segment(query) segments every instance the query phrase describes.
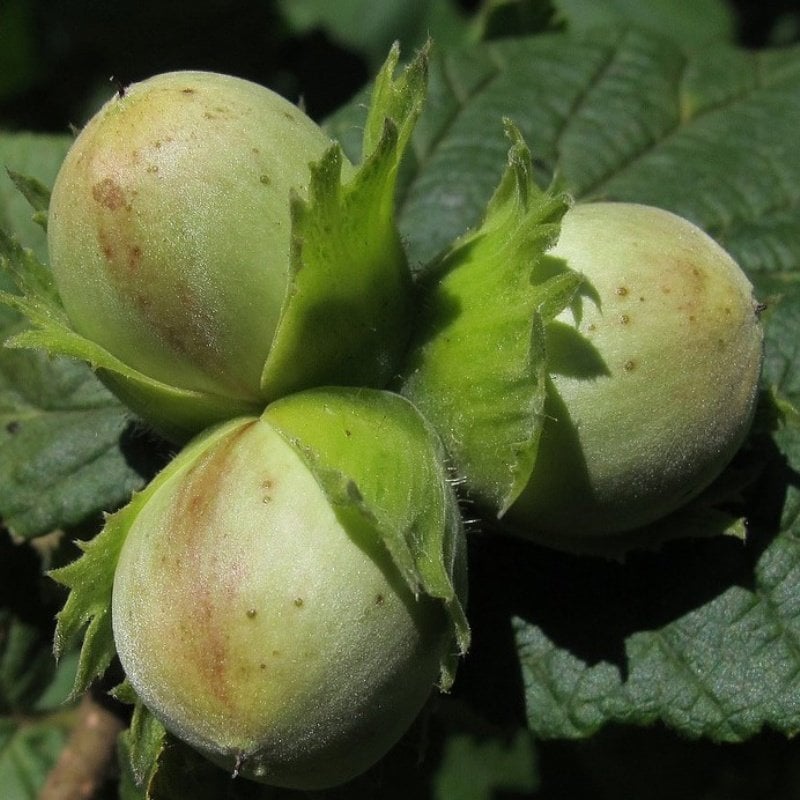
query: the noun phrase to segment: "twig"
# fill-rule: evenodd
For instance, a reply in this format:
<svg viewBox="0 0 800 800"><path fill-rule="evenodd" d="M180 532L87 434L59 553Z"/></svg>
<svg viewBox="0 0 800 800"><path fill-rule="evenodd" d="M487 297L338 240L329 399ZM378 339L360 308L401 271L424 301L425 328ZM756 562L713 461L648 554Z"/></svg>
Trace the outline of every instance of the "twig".
<svg viewBox="0 0 800 800"><path fill-rule="evenodd" d="M78 719L58 760L51 771L39 794L39 800L90 800L106 778L114 757L117 737L126 724L100 697L93 695L91 691L84 695L78 709Z"/></svg>

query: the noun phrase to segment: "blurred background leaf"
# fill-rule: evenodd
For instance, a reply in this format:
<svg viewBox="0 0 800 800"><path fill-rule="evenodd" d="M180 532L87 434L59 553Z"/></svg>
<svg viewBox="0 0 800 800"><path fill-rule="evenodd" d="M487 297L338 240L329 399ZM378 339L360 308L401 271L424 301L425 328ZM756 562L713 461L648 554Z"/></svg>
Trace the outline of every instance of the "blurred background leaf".
<svg viewBox="0 0 800 800"><path fill-rule="evenodd" d="M694 46L720 40L732 40L736 34L734 9L724 0L650 0L643 2L636 0L608 0L604 3L591 0L552 0L555 6L572 33L581 34L596 28L629 25L668 37L687 46Z"/></svg>
<svg viewBox="0 0 800 800"><path fill-rule="evenodd" d="M317 0L196 0L190 6L153 0L116 0L113 4L94 0L4 0L0 5L0 128L66 134L69 124L81 126L101 103L115 92L115 82L130 83L161 71L190 68L216 70L255 80L296 101L302 97L311 115L320 120L361 88L381 60L389 42L398 39L407 53L431 34L443 48L484 36L526 35L564 26L579 34L590 27L633 24L678 38L683 45L727 38L751 48L797 41L800 36L800 9L796 0L695 0L602 0L372 0L344 0L334 3Z"/></svg>
<svg viewBox="0 0 800 800"><path fill-rule="evenodd" d="M73 708L64 705L73 681L78 655L73 649L57 666L52 657L53 615L57 607L58 595L51 583L42 576L43 553L25 545L14 544L7 533L0 531L0 784L3 800L34 800L63 747L74 718Z"/></svg>
<svg viewBox="0 0 800 800"><path fill-rule="evenodd" d="M307 35L315 31L322 31L336 43L363 56L371 74L380 68L392 43L399 40L405 53L422 45L429 36L442 48L459 46L470 40L471 24L464 11L452 0L433 2L429 0L341 0L335 4L321 0L279 0L278 7L293 31L298 34Z"/></svg>
<svg viewBox="0 0 800 800"><path fill-rule="evenodd" d="M39 259L46 262L47 258L46 237L43 229L32 220L33 210L24 197L17 189L7 172L9 169L27 176L35 178L50 187L72 140L72 136L25 133L6 134L0 129L0 227L15 234L26 247L33 249Z"/></svg>

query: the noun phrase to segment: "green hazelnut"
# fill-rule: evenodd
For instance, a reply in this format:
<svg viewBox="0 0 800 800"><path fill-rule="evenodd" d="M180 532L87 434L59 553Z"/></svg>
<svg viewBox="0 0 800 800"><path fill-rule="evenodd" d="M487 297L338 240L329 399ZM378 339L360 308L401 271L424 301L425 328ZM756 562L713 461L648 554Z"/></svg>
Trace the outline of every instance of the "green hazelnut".
<svg viewBox="0 0 800 800"><path fill-rule="evenodd" d="M692 223L664 210L637 204L602 202L576 205L555 187L543 190L533 182L531 155L515 125L506 119L506 132L511 142L507 166L478 226L462 235L423 275L419 285L424 302L398 387L439 431L467 497L493 527L564 549L609 554L652 543L657 533L642 529L695 499L724 469L745 438L753 416L762 360L762 330L751 284L734 260L711 238ZM658 540L682 533L659 530Z"/></svg>
<svg viewBox="0 0 800 800"><path fill-rule="evenodd" d="M87 358L122 400L159 431L181 442L217 421L261 411L268 402L295 391L326 384L383 386L393 373L409 333L412 285L392 213L397 166L424 96L424 55L396 83L391 75L399 55L394 50L377 82L382 92L371 108L363 165L357 170L320 128L298 108L266 88L238 78L206 72L173 72L131 85L103 106L74 140L56 179L49 208L48 245L54 279L69 325L36 340L53 351ZM58 310L37 325L59 318Z"/></svg>
<svg viewBox="0 0 800 800"><path fill-rule="evenodd" d="M314 390L285 398L268 407L261 417L233 420L201 437L158 478L145 502L139 502L115 568L112 608L114 641L125 672L138 697L169 731L227 769L269 784L312 790L340 783L363 771L385 753L415 718L441 675L447 684L452 656L465 647L463 535L457 507L433 432L406 400L380 391Z"/></svg>
<svg viewBox="0 0 800 800"><path fill-rule="evenodd" d="M553 542L625 532L662 518L696 496L723 470L743 441L753 416L762 359L762 332L752 286L738 265L716 242L689 221L663 210L636 204L600 202L575 206L564 216L557 244L547 253L583 275L586 283L578 299L546 327L546 339L549 379L542 432L531 478L503 519L516 532Z"/></svg>
<svg viewBox="0 0 800 800"><path fill-rule="evenodd" d="M83 129L66 156L53 188L47 229L50 258L58 290L74 329L104 346L125 363L159 381L231 399L232 408L260 405L259 381L279 317L287 282L290 239L289 195L294 190L304 190L309 181L309 162L319 158L332 143L313 121L283 98L249 81L210 73L176 71L135 84L105 104Z"/></svg>

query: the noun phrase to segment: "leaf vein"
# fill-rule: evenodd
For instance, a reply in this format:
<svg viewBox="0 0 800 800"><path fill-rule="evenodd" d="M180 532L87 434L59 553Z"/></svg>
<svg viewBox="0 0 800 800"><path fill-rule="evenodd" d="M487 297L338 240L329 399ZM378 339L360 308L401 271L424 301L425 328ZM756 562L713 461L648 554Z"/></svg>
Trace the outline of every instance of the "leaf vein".
<svg viewBox="0 0 800 800"><path fill-rule="evenodd" d="M423 153L414 150L418 160L417 175L424 174L427 164L436 153L439 146L446 138L464 110L480 95L488 91L493 83L504 73L497 63L493 65L495 70L465 93L458 90L451 74L451 65L449 59L442 59L442 69L441 73L447 87L456 101L456 106L450 116L444 119L435 135L428 144L427 151Z"/></svg>
<svg viewBox="0 0 800 800"><path fill-rule="evenodd" d="M676 100L679 106L675 124L664 130L661 136L655 136L620 165L616 166L587 186L582 188L582 194L586 196L601 194L604 186L609 182L663 145L678 134L684 132L697 123L722 110L728 110L748 101L760 91L769 86L764 80L760 71L755 71L756 78L752 85L744 86L739 93L728 96L716 103L710 103L697 113L686 116L681 112L680 95L680 82L684 81L689 62L688 57L683 53L684 64L677 78Z"/></svg>
<svg viewBox="0 0 800 800"><path fill-rule="evenodd" d="M654 640L664 656L673 666L678 674L682 674L689 678L690 682L697 690L697 695L693 705L698 705L701 696L707 698L720 711L720 725L730 722L730 712L722 701L705 682L702 675L692 666L686 657L670 640L670 627L654 631Z"/></svg>
<svg viewBox="0 0 800 800"><path fill-rule="evenodd" d="M595 72L582 90L578 93L570 106L567 110L560 125L556 131L553 141L553 151L556 155L557 161L561 161L561 145L563 137L569 128L570 123L575 117L580 109L588 100L591 93L597 88L609 72L615 61L618 54L618 48L610 49L606 58L599 63Z"/></svg>

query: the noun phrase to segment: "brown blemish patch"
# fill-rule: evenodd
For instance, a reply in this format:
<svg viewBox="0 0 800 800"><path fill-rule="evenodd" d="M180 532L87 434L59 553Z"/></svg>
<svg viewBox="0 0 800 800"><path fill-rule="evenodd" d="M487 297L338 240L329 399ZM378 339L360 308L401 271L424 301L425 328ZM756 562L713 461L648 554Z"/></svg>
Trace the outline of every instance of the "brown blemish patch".
<svg viewBox="0 0 800 800"><path fill-rule="evenodd" d="M128 252L128 263L129 269L133 272L138 271L142 257L142 251L139 245L134 244L129 247Z"/></svg>
<svg viewBox="0 0 800 800"><path fill-rule="evenodd" d="M204 368L216 371L223 367L217 345L216 333L217 329L213 314L205 305L189 283L185 281L177 281L174 293L178 300L178 306L184 310L180 320L168 317L162 312L158 304L148 307L145 320L168 346L177 354ZM120 289L130 295L130 290L124 282Z"/></svg>
<svg viewBox="0 0 800 800"><path fill-rule="evenodd" d="M384 597L382 594L378 594L375 599L375 605L380 606L384 604Z"/></svg>
<svg viewBox="0 0 800 800"><path fill-rule="evenodd" d="M242 426L227 438L220 441L192 467L181 482L173 504L169 527L173 543L179 543L187 556L196 556L198 549L197 539L202 536L204 529L204 518L221 493L220 487L229 469L229 465L238 442L249 430L253 422ZM175 547L172 552L178 554L179 548Z"/></svg>
<svg viewBox="0 0 800 800"><path fill-rule="evenodd" d="M615 294L620 297L624 297L628 295L628 291L627 287L624 286L616 287Z"/></svg>
<svg viewBox="0 0 800 800"><path fill-rule="evenodd" d="M237 668L228 625L242 582L243 565L234 559L222 569L214 556L219 535L216 507L220 504L221 489L240 439L250 429L250 424L245 424L201 456L178 483L165 527L170 532L168 552L173 562L183 562L175 581L167 587L164 603L175 611L182 641L178 653L190 664L197 681L223 706L234 708L238 701L229 681L231 669ZM250 617L251 607L244 612Z"/></svg>
<svg viewBox="0 0 800 800"><path fill-rule="evenodd" d="M105 178L92 186L92 194L95 201L111 211L115 211L126 205L126 197L124 191L120 185L111 178Z"/></svg>
<svg viewBox="0 0 800 800"><path fill-rule="evenodd" d="M148 313L152 303L150 297L140 292L135 292L132 296L134 302L137 308L144 314Z"/></svg>
<svg viewBox="0 0 800 800"><path fill-rule="evenodd" d="M255 608L251 608L246 611L246 616L250 619L254 619L257 615L257 611Z"/></svg>
<svg viewBox="0 0 800 800"><path fill-rule="evenodd" d="M620 324L624 325L628 325L630 322L630 318L627 314L624 314L620 315L619 320Z"/></svg>
<svg viewBox="0 0 800 800"><path fill-rule="evenodd" d="M105 259L109 262L113 262L115 257L115 250L113 242L107 231L102 227L98 232L98 243Z"/></svg>
<svg viewBox="0 0 800 800"><path fill-rule="evenodd" d="M192 95L196 93L196 89L189 87L181 89L181 93L187 95Z"/></svg>
<svg viewBox="0 0 800 800"><path fill-rule="evenodd" d="M631 360L627 360L623 365L623 369L627 372L631 372L635 369L636 365L635 361Z"/></svg>
<svg viewBox="0 0 800 800"><path fill-rule="evenodd" d="M190 665L200 684L223 706L233 707L234 701L230 694L228 679L230 656L230 642L228 633L221 627L216 619L217 613L216 605L209 590L202 588L195 592L188 611L190 624L181 626L181 645L177 651ZM199 630L203 630L203 636L199 637L195 633Z"/></svg>
<svg viewBox="0 0 800 800"><path fill-rule="evenodd" d="M262 185L268 186L272 183L270 178L267 174L264 174L260 175L259 180Z"/></svg>
<svg viewBox="0 0 800 800"><path fill-rule="evenodd" d="M303 598L299 597L298 597L293 600L293 605L298 608L302 608L304 606L304 602Z"/></svg>

